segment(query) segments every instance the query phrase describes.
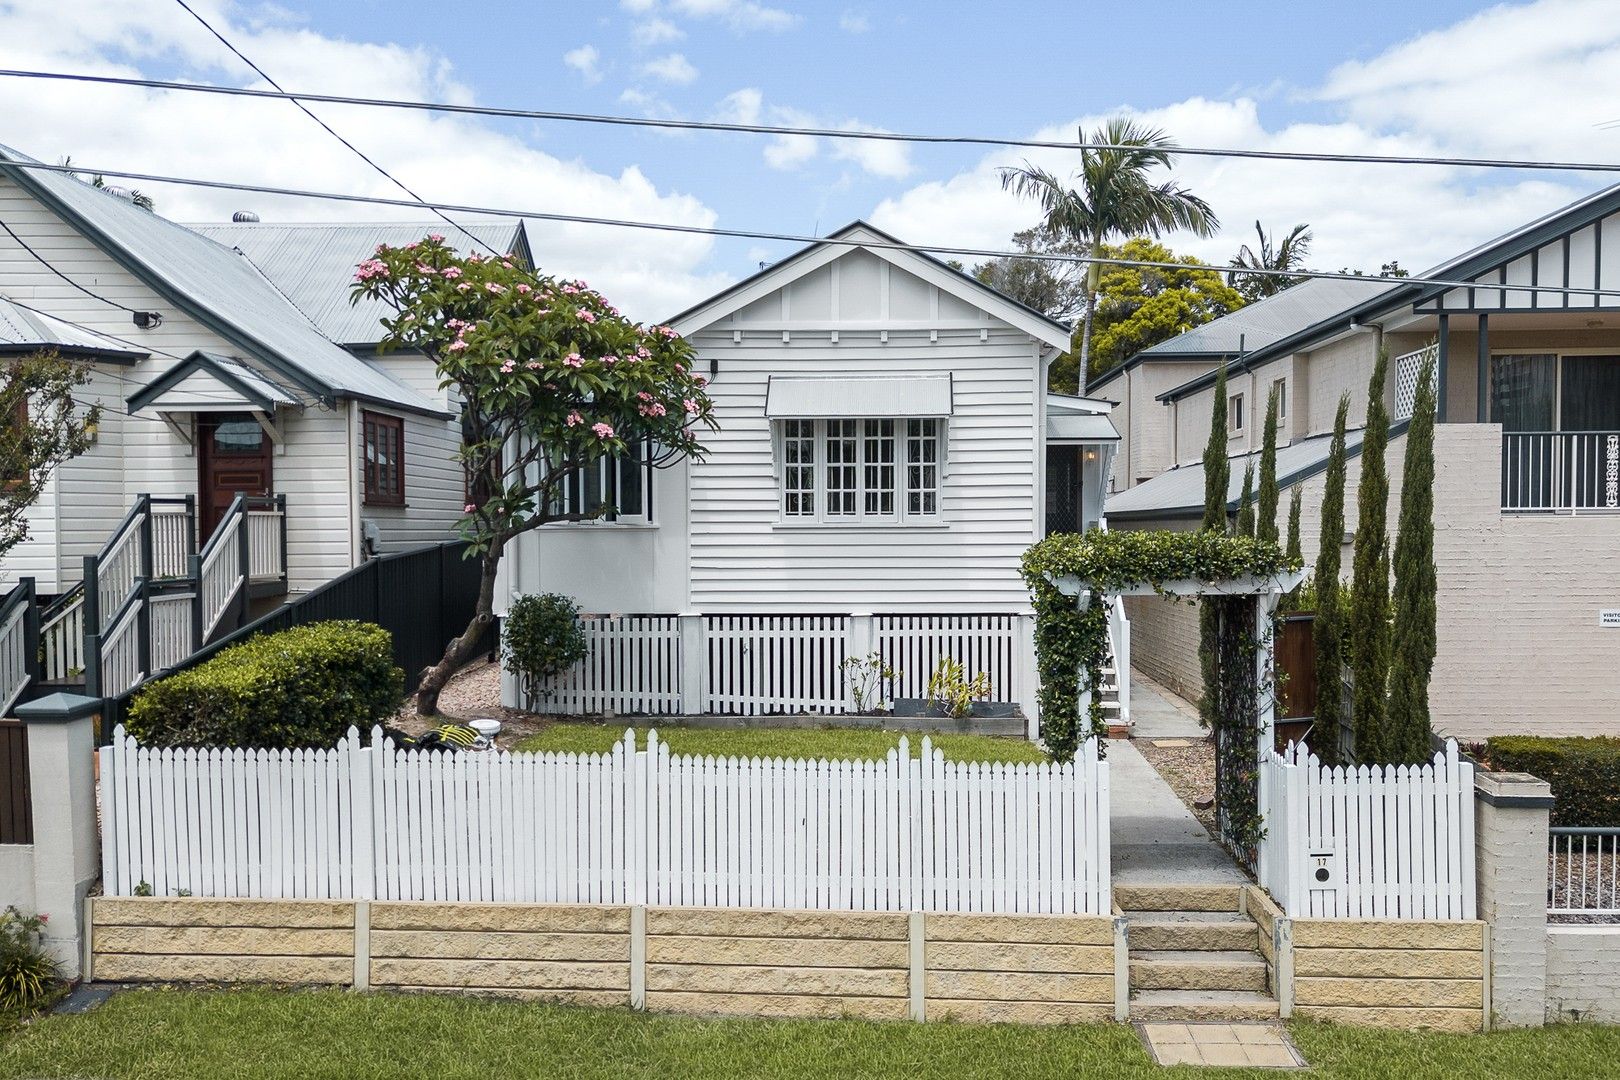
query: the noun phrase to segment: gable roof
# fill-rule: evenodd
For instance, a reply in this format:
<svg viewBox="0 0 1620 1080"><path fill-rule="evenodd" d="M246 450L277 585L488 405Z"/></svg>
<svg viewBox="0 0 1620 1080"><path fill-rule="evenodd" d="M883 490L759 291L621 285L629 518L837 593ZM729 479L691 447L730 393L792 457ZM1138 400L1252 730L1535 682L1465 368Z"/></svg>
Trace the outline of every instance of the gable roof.
<svg viewBox="0 0 1620 1080"><path fill-rule="evenodd" d="M45 350L53 351L63 356L117 363L134 363L151 355L133 345L66 322L44 313L26 308L0 297L0 354L30 353Z"/></svg>
<svg viewBox="0 0 1620 1080"><path fill-rule="evenodd" d="M830 234L826 239L811 244L666 320L685 337L853 250L863 250L950 293L1041 340L1054 349L1066 352L1072 337L1071 328L925 253L887 245L903 245L903 241L859 219ZM879 246L865 247L862 241L875 241Z"/></svg>
<svg viewBox="0 0 1620 1080"><path fill-rule="evenodd" d="M243 254L306 316L331 340L350 347L373 348L381 339L381 318L393 312L381 300L365 299L351 304L351 289L357 264L373 255L379 244L400 247L439 232L456 248L473 247L472 242L442 222L396 223L223 223L186 225L189 230ZM517 255L528 266L532 261L526 233L521 220L484 224L462 225L490 250Z"/></svg>
<svg viewBox="0 0 1620 1080"><path fill-rule="evenodd" d="M1119 520L1176 519L1201 516L1204 508L1204 469L1201 461L1173 468L1150 480L1105 497L1104 517ZM1332 437L1330 433L1297 440L1277 449L1276 465L1279 489L1285 489L1326 470ZM1227 494L1227 510L1235 513L1240 507L1245 467L1251 463L1258 469L1261 451L1231 456ZM1359 428L1346 431L1346 459L1352 459L1360 455L1364 430ZM1405 434L1410 421L1401 421L1391 426L1389 436L1393 439Z"/></svg>
<svg viewBox="0 0 1620 1080"><path fill-rule="evenodd" d="M1421 272L1419 278L1465 281L1529 253L1559 237L1620 211L1620 183L1593 193ZM1449 290L1453 286L1406 283L1394 278L1390 287L1244 356L1239 363L1228 365L1229 370L1245 371L1283 355L1307 349L1320 340L1349 329L1351 325L1379 317ZM1174 401L1213 383L1217 374L1213 370L1160 395L1160 401Z"/></svg>
<svg viewBox="0 0 1620 1080"><path fill-rule="evenodd" d="M133 394L125 402L131 415L149 407L155 411L194 412L248 408L274 414L278 406L302 407L292 393L250 368L230 358L203 351L197 351Z"/></svg>
<svg viewBox="0 0 1620 1080"><path fill-rule="evenodd" d="M171 303L298 387L323 398L346 396L430 415L450 415L429 399L326 338L246 257L104 190L99 190L65 173L12 166L14 162L37 164L36 160L0 144L0 171Z"/></svg>

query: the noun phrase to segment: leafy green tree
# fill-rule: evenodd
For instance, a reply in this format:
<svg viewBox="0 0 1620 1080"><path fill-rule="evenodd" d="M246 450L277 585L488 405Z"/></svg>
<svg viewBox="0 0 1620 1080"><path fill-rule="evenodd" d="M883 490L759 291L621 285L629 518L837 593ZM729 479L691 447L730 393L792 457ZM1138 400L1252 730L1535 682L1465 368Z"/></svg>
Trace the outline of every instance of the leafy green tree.
<svg viewBox="0 0 1620 1080"><path fill-rule="evenodd" d="M1058 321L1069 323L1079 314L1084 305L1083 272L1076 262L1041 258L1012 256L993 259L974 267L970 276L1009 297ZM1054 234L1043 226L1016 232L1011 239L1013 246L1031 255L1085 255L1073 240Z"/></svg>
<svg viewBox="0 0 1620 1080"><path fill-rule="evenodd" d="M28 509L35 504L58 466L90 448L101 413L99 404L81 410L73 393L91 380L87 365L68 361L50 351L11 357L0 370L0 557L29 537Z"/></svg>
<svg viewBox="0 0 1620 1080"><path fill-rule="evenodd" d="M1246 463L1243 484L1241 492L1235 530L1236 535L1252 537L1256 535L1256 512L1254 502L1254 484L1255 478L1254 465L1252 460Z"/></svg>
<svg viewBox="0 0 1620 1080"><path fill-rule="evenodd" d="M1302 270L1313 237L1307 224L1298 224L1276 244L1257 219L1255 227L1258 238L1257 249L1244 244L1230 265L1236 269L1250 272L1231 274L1232 282L1249 302L1274 295L1306 279L1285 272Z"/></svg>
<svg viewBox="0 0 1620 1080"><path fill-rule="evenodd" d="M1359 518L1355 536L1350 626L1353 679L1353 731L1356 757L1362 762L1372 764L1388 761L1387 686L1390 661L1388 501L1387 453L1389 418L1384 402L1388 362L1387 351L1380 349L1369 381L1366 425L1363 436L1358 494Z"/></svg>
<svg viewBox="0 0 1620 1080"><path fill-rule="evenodd" d="M1175 143L1160 130L1143 127L1125 117L1110 120L1084 141L1112 148L1082 150L1080 168L1070 182L1031 164L1001 170L1002 187L1040 202L1043 215L1042 226L1052 234L1070 240L1088 255L1098 255L1101 246L1117 238L1140 235L1154 237L1183 228L1205 237L1214 233L1219 221L1207 203L1174 181L1152 182L1150 173L1171 167ZM1090 363L1091 333L1102 266L1094 262L1086 266L1077 392L1085 394Z"/></svg>
<svg viewBox="0 0 1620 1080"><path fill-rule="evenodd" d="M419 351L434 363L440 384L463 403L461 462L482 500L469 503L458 529L482 564L478 599L467 631L449 643L443 659L423 673L417 698L419 712L433 715L442 686L476 652L491 621L496 577L504 550L520 535L554 521L584 520L612 512L613 506L570 506L563 497L568 479L611 455L637 464L668 465L682 456L703 457L698 428L716 429L703 377L693 371L693 349L670 326L643 326L624 317L604 297L582 284L533 273L507 258L457 255L439 235L399 248L383 246L357 269L354 297L381 298L396 314L384 320L383 350Z"/></svg>
<svg viewBox="0 0 1620 1080"><path fill-rule="evenodd" d="M1093 378L1122 363L1141 350L1237 310L1246 303L1241 294L1226 283L1223 273L1213 268L1180 269L1109 264L1100 268L1091 335L1090 374ZM1199 260L1176 253L1157 241L1138 237L1117 245L1104 245L1099 251L1106 257L1139 262L1196 264ZM1079 329L1063 370L1073 379L1081 344Z"/></svg>
<svg viewBox="0 0 1620 1080"><path fill-rule="evenodd" d="M1430 758L1431 724L1428 701L1429 682L1436 653L1437 577L1434 556L1434 445L1436 394L1434 360L1428 360L1420 372L1406 444L1400 514L1394 556L1395 577L1393 639L1390 675L1388 760L1398 763L1418 763Z"/></svg>
<svg viewBox="0 0 1620 1080"><path fill-rule="evenodd" d="M1279 539L1277 517L1280 494L1277 483L1276 464L1278 429L1278 394L1274 385L1268 398L1259 471L1259 485L1256 534L1258 538L1275 543Z"/></svg>
<svg viewBox="0 0 1620 1080"><path fill-rule="evenodd" d="M1295 565L1303 565L1301 531L1303 484L1296 484L1291 492L1286 541L1286 553ZM1297 587L1283 599L1289 607L1297 607L1300 589Z"/></svg>
<svg viewBox="0 0 1620 1080"><path fill-rule="evenodd" d="M1342 713L1343 627L1339 596L1346 474L1345 444L1349 398L1347 394L1341 398L1337 411L1325 478L1319 548L1314 575L1317 597L1313 627L1317 697L1314 750L1322 760L1331 764L1339 761L1339 730Z"/></svg>
<svg viewBox="0 0 1620 1080"><path fill-rule="evenodd" d="M1203 458L1206 501L1201 529L1227 534L1229 525L1227 506L1230 477L1230 461L1228 457L1226 371L1224 367L1219 370L1215 387L1210 432ZM1205 598L1200 601L1200 665L1203 689L1200 699L1200 718L1204 725L1213 729L1219 718L1219 623L1218 610L1213 600Z"/></svg>

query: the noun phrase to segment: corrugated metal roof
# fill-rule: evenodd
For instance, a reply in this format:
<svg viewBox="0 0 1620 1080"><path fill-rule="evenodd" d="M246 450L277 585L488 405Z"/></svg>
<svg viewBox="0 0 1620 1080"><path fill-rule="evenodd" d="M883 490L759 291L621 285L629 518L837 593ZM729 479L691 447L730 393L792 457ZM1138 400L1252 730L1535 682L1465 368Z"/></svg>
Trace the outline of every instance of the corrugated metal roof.
<svg viewBox="0 0 1620 1080"><path fill-rule="evenodd" d="M433 233L444 234L448 243L464 250L473 243L441 222L417 223L261 223L189 224L186 228L242 253L330 339L348 346L373 346L381 339L380 319L393 312L383 302L367 300L352 305L350 298L356 265L372 255L380 243L399 248ZM491 249L507 253L527 249L521 221L490 224L465 224L465 228Z"/></svg>
<svg viewBox="0 0 1620 1080"><path fill-rule="evenodd" d="M1267 298L1143 350L1136 355L1146 358L1164 358L1191 355L1235 355L1241 350L1252 351L1270 344L1399 285L1398 279L1382 282L1320 278L1304 281Z"/></svg>
<svg viewBox="0 0 1620 1080"><path fill-rule="evenodd" d="M71 324L41 312L30 311L0 297L0 347L52 348L69 353L96 353L131 360L141 359L151 354L132 345Z"/></svg>
<svg viewBox="0 0 1620 1080"><path fill-rule="evenodd" d="M337 345L296 309L246 257L201 235L64 173L7 166L11 162L35 162L26 155L0 144L0 170L175 304L243 350L247 357L276 371L313 393L354 397L417 412L444 414L444 410L429 399Z"/></svg>
<svg viewBox="0 0 1620 1080"><path fill-rule="evenodd" d="M1117 519L1200 516L1204 506L1204 470L1201 462L1172 469L1146 482L1106 497L1104 509L1105 517ZM1326 468L1332 436L1325 434L1297 441L1278 448L1276 468L1280 486L1287 487ZM1235 510L1241 497L1246 466L1252 461L1258 473L1260 452L1232 457L1228 487L1228 508ZM1351 458L1360 452L1363 428L1346 433L1346 455ZM1391 436L1405 431L1405 425L1400 425Z"/></svg>
<svg viewBox="0 0 1620 1080"><path fill-rule="evenodd" d="M953 410L953 389L950 374L896 377L846 376L771 376L767 381L766 416L772 418L942 417L951 415Z"/></svg>
<svg viewBox="0 0 1620 1080"><path fill-rule="evenodd" d="M1078 413L1070 414L1049 414L1046 423L1047 436L1049 440L1093 442L1110 442L1119 440L1119 433L1107 415Z"/></svg>

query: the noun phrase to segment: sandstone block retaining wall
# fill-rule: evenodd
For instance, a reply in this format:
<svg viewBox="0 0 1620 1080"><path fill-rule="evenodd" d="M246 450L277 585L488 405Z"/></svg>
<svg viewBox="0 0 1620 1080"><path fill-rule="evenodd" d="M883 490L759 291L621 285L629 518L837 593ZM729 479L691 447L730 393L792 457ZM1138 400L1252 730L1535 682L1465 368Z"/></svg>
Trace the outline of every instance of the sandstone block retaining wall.
<svg viewBox="0 0 1620 1080"><path fill-rule="evenodd" d="M1460 1032L1483 1030L1488 1014L1485 923L1478 921L1445 921L1292 919L1291 925L1294 1014L1339 1022L1397 1028L1427 1028Z"/></svg>

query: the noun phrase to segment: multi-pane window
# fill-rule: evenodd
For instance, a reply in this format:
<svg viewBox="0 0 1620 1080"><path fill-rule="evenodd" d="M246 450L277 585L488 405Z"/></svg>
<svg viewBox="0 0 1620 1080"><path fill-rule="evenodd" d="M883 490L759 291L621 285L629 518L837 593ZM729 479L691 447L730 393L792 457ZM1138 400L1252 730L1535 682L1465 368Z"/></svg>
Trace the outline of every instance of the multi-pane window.
<svg viewBox="0 0 1620 1080"><path fill-rule="evenodd" d="M843 418L822 420L794 419L781 421L778 429L783 518L802 521L858 521L899 523L907 520L932 518L939 514L943 421L937 419Z"/></svg>
<svg viewBox="0 0 1620 1080"><path fill-rule="evenodd" d="M784 511L785 516L797 518L812 518L816 515L815 478L816 446L815 422L810 420L788 420L783 422L782 444Z"/></svg>
<svg viewBox="0 0 1620 1080"><path fill-rule="evenodd" d="M597 519L609 522L639 524L650 523L650 466L645 462L617 455L603 457L563 478L558 510L565 514L596 515Z"/></svg>
<svg viewBox="0 0 1620 1080"><path fill-rule="evenodd" d="M403 505L405 501L405 480L403 454L404 423L403 419L367 411L362 414L364 441L364 502L371 505ZM263 437L256 424L249 423L255 430L252 434Z"/></svg>

